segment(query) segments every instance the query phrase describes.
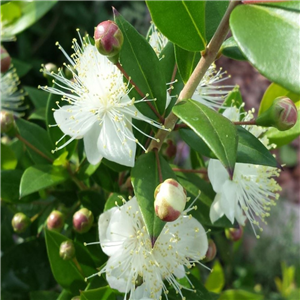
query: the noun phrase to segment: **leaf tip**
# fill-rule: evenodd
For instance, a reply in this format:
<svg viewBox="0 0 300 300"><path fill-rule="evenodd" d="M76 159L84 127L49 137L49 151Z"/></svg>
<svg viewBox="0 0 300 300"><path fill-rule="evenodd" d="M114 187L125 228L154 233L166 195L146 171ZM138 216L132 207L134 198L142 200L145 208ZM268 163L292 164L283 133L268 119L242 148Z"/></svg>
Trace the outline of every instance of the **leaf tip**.
<svg viewBox="0 0 300 300"><path fill-rule="evenodd" d="M120 14L115 8L115 7L112 6L112 7L114 18L118 17Z"/></svg>

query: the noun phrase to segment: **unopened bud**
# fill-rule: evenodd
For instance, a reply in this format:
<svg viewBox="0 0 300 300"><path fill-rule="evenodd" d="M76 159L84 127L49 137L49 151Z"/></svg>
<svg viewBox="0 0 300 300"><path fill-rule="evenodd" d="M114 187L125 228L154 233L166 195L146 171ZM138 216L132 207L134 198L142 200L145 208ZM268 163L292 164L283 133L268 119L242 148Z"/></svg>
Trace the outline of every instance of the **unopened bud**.
<svg viewBox="0 0 300 300"><path fill-rule="evenodd" d="M217 251L216 246L213 240L211 239L209 239L208 243L208 247L205 257L205 262L209 262L213 260L215 258Z"/></svg>
<svg viewBox="0 0 300 300"><path fill-rule="evenodd" d="M176 180L172 179L167 179L162 183L155 188L154 196L155 200L154 205L156 215L162 220L167 222L171 222L177 219L183 211L185 207L187 199L187 195L185 190Z"/></svg>
<svg viewBox="0 0 300 300"><path fill-rule="evenodd" d="M18 233L23 233L28 227L31 223L31 220L23 213L20 212L15 214L12 220L12 226L14 231Z"/></svg>
<svg viewBox="0 0 300 300"><path fill-rule="evenodd" d="M14 123L14 118L12 113L5 111L1 111L0 113L1 131L3 133L9 133L14 126L15 122Z"/></svg>
<svg viewBox="0 0 300 300"><path fill-rule="evenodd" d="M45 63L44 69L43 76L48 79L52 79L52 76L48 74L48 72L50 73L54 72L52 73L57 73L58 71L58 69L56 65L52 63L47 63L46 65Z"/></svg>
<svg viewBox="0 0 300 300"><path fill-rule="evenodd" d="M76 232L80 233L84 233L89 231L92 226L94 219L94 217L91 211L85 208L82 208L73 215L73 227Z"/></svg>
<svg viewBox="0 0 300 300"><path fill-rule="evenodd" d="M287 130L291 128L296 124L298 115L297 109L293 101L289 98L282 96L284 97L279 97L275 99L270 107L260 115L256 118L256 125L265 126L272 126L276 128L281 131Z"/></svg>
<svg viewBox="0 0 300 300"><path fill-rule="evenodd" d="M66 241L61 243L59 253L60 257L64 260L69 260L73 258L74 258L75 254L75 248L74 244L72 240L68 240Z"/></svg>
<svg viewBox="0 0 300 300"><path fill-rule="evenodd" d="M47 229L55 231L60 232L64 225L64 216L61 212L57 210L53 210L49 216L48 215L47 224Z"/></svg>
<svg viewBox="0 0 300 300"><path fill-rule="evenodd" d="M98 50L101 54L106 56L114 63L118 62L119 53L122 47L124 38L123 39L123 34L116 23L110 20L108 20L98 24L98 25L95 29L94 34L95 44Z"/></svg>
<svg viewBox="0 0 300 300"><path fill-rule="evenodd" d="M243 228L240 224L238 228L226 228L225 230L225 234L227 238L228 239L235 242L240 240L242 238L243 234Z"/></svg>
<svg viewBox="0 0 300 300"><path fill-rule="evenodd" d="M1 65L0 63L1 69L1 73L2 73L6 72L9 68L11 63L11 58L7 51L6 50L2 45L1 48Z"/></svg>

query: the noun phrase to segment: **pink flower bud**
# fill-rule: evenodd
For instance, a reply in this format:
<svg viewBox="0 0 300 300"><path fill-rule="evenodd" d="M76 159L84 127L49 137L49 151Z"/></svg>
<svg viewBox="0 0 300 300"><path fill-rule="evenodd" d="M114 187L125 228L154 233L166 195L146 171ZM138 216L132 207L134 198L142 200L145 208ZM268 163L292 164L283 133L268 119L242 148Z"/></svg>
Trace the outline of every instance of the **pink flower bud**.
<svg viewBox="0 0 300 300"><path fill-rule="evenodd" d="M94 219L92 212L85 208L82 208L73 215L73 227L76 232L80 233L84 233L89 231L92 226Z"/></svg>
<svg viewBox="0 0 300 300"><path fill-rule="evenodd" d="M66 241L61 243L59 252L60 256L63 260L68 260L72 259L75 255L75 248L74 244L72 240L68 240Z"/></svg>
<svg viewBox="0 0 300 300"><path fill-rule="evenodd" d="M57 210L53 210L49 216L48 215L47 222L47 229L55 231L60 232L64 225L64 216L61 212Z"/></svg>
<svg viewBox="0 0 300 300"><path fill-rule="evenodd" d="M98 24L98 25L95 29L94 34L95 44L98 50L101 54L111 58L115 57L116 58L115 63L118 59L118 55L122 47L124 38L123 39L123 34L116 23L112 21L108 20Z"/></svg>
<svg viewBox="0 0 300 300"><path fill-rule="evenodd" d="M205 257L205 262L209 262L213 260L215 258L217 251L216 246L213 240L211 239L209 239L208 243L208 247Z"/></svg>
<svg viewBox="0 0 300 300"><path fill-rule="evenodd" d="M5 111L1 111L0 116L1 128L1 132L3 133L7 133L13 128L15 123L14 120L13 114L9 112Z"/></svg>
<svg viewBox="0 0 300 300"><path fill-rule="evenodd" d="M18 233L23 233L28 227L31 223L31 220L23 213L20 212L15 214L12 220L12 226L14 231Z"/></svg>
<svg viewBox="0 0 300 300"><path fill-rule="evenodd" d="M1 48L1 65L0 63L1 69L1 73L2 73L6 72L9 68L11 63L11 59L8 53L4 47L2 45Z"/></svg>
<svg viewBox="0 0 300 300"><path fill-rule="evenodd" d="M185 207L187 199L186 191L176 180L172 179L168 179L156 187L154 195L155 200L154 204L155 210L156 215L162 220L167 222L171 222L177 219L183 211Z"/></svg>
<svg viewBox="0 0 300 300"><path fill-rule="evenodd" d="M225 234L227 238L228 239L235 242L240 240L242 238L243 234L243 227L239 225L239 227L237 228L226 228L225 233Z"/></svg>

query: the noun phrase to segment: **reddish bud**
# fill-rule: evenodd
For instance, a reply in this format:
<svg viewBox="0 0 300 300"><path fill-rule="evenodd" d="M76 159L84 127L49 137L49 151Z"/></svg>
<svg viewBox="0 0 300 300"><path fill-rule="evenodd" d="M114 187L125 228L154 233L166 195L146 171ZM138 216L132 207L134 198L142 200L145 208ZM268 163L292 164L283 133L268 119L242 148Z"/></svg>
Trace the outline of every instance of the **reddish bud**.
<svg viewBox="0 0 300 300"><path fill-rule="evenodd" d="M162 220L167 222L171 222L176 220L180 215L183 211L185 207L187 199L186 191L176 180L172 179L168 179L156 187L154 194L155 201L154 202L154 206L156 215Z"/></svg>
<svg viewBox="0 0 300 300"><path fill-rule="evenodd" d="M14 120L13 114L9 112L5 111L1 111L0 116L1 128L1 132L4 133L8 133L13 128L15 123Z"/></svg>
<svg viewBox="0 0 300 300"><path fill-rule="evenodd" d="M242 238L243 234L243 227L239 225L239 227L237 228L226 228L225 230L225 234L227 238L227 239L231 240L235 242L238 241Z"/></svg>
<svg viewBox="0 0 300 300"><path fill-rule="evenodd" d="M4 47L1 46L1 73L2 73L6 72L9 68L11 64L11 60L10 56Z"/></svg>
<svg viewBox="0 0 300 300"><path fill-rule="evenodd" d="M115 64L118 60L118 56L123 44L123 40L124 40L122 32L116 23L112 21L108 20L100 23L98 25L95 29L94 34L95 44L98 50L101 54L106 56L112 60Z"/></svg>
<svg viewBox="0 0 300 300"><path fill-rule="evenodd" d="M94 219L92 212L85 208L82 208L73 215L73 227L76 232L80 233L84 233L89 231L92 226Z"/></svg>
<svg viewBox="0 0 300 300"><path fill-rule="evenodd" d="M60 257L64 260L69 260L73 258L74 258L75 254L75 248L74 244L72 240L68 240L66 241L61 243L59 253Z"/></svg>
<svg viewBox="0 0 300 300"><path fill-rule="evenodd" d="M12 220L12 226L14 231L18 233L23 233L28 227L31 223L31 220L23 213L20 212L15 214Z"/></svg>
<svg viewBox="0 0 300 300"><path fill-rule="evenodd" d="M55 231L60 232L64 225L64 216L61 212L57 210L53 210L49 216L48 215L47 224L47 229Z"/></svg>
<svg viewBox="0 0 300 300"><path fill-rule="evenodd" d="M205 261L208 262L212 261L215 257L217 252L217 249L215 244L213 240L211 239L209 239L208 243L208 247L205 257Z"/></svg>

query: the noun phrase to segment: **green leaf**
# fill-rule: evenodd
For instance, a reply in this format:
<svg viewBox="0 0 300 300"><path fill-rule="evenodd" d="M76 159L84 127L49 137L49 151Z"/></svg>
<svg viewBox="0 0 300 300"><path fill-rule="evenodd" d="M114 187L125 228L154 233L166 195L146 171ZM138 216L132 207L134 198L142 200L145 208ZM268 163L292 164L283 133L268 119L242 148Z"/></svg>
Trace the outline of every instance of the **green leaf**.
<svg viewBox="0 0 300 300"><path fill-rule="evenodd" d="M41 108L45 108L47 104L48 96L48 94L43 91L39 90L39 89L28 86L24 86L24 88L30 99L34 105L36 109Z"/></svg>
<svg viewBox="0 0 300 300"><path fill-rule="evenodd" d="M120 206L124 205L123 204L122 197L124 197L120 194L116 193L111 193L109 197L105 203L104 211L106 211L114 207L116 207L116 203Z"/></svg>
<svg viewBox="0 0 300 300"><path fill-rule="evenodd" d="M7 145L1 143L1 170L12 170L16 168L18 161L17 163L17 159L12 149Z"/></svg>
<svg viewBox="0 0 300 300"><path fill-rule="evenodd" d="M92 177L95 182L104 189L109 192L115 192L119 191L118 180L118 173L112 170L104 164L102 162L99 167L93 175Z"/></svg>
<svg viewBox="0 0 300 300"><path fill-rule="evenodd" d="M34 292L30 292L30 300L42 300L40 299L47 300L57 300L57 299L59 295L58 293L51 291L32 291Z"/></svg>
<svg viewBox="0 0 300 300"><path fill-rule="evenodd" d="M258 300L262 300L264 299L263 295L256 294L248 292L249 291L239 290L226 290L226 291L222 293L219 299L220 300Z"/></svg>
<svg viewBox="0 0 300 300"><path fill-rule="evenodd" d="M20 78L24 76L32 69L32 65L19 60L15 58L12 58L12 63L14 67L16 70L17 74L19 77Z"/></svg>
<svg viewBox="0 0 300 300"><path fill-rule="evenodd" d="M160 184L157 163L155 153L151 152L143 155L138 158L134 167L132 170L131 175L132 184L134 189L135 195L139 204L147 230L152 240L155 240L159 235L165 224L165 223L156 216L154 208L154 192L157 186ZM163 180L170 178L176 179L176 177L169 165L163 158L160 154L159 159L162 175Z"/></svg>
<svg viewBox="0 0 300 300"><path fill-rule="evenodd" d="M14 202L19 200L19 188L20 182L23 172L24 171L19 170L15 169L17 170L1 170L1 199L7 202Z"/></svg>
<svg viewBox="0 0 300 300"><path fill-rule="evenodd" d="M215 260L212 270L212 271L209 275L206 281L205 286L208 290L212 292L219 293L221 292L225 284L225 278L223 269L219 261L220 260Z"/></svg>
<svg viewBox="0 0 300 300"><path fill-rule="evenodd" d="M199 61L201 57L201 56L200 52L193 52L185 50L176 45L175 46L175 52L176 60L179 72L184 83L186 83L190 77L194 69Z"/></svg>
<svg viewBox="0 0 300 300"><path fill-rule="evenodd" d="M230 58L237 60L247 60L247 59L243 54L239 48L236 42L233 37L230 37L224 41L220 49L220 52L224 55Z"/></svg>
<svg viewBox="0 0 300 300"><path fill-rule="evenodd" d="M273 1L267 1L269 2L264 2L258 3L261 5L270 6L279 8L287 10L295 11L300 12L300 5L299 1L278 1L271 2Z"/></svg>
<svg viewBox="0 0 300 300"><path fill-rule="evenodd" d="M46 112L45 108L39 108L35 110L28 118L28 120L38 120L45 121L45 116Z"/></svg>
<svg viewBox="0 0 300 300"><path fill-rule="evenodd" d="M23 197L37 191L54 186L67 180L69 176L68 172L63 168L50 165L37 165L27 168L21 178L20 187L20 197Z"/></svg>
<svg viewBox="0 0 300 300"><path fill-rule="evenodd" d="M3 22L3 26L2 31L3 29L2 38L9 38L18 34L33 24L39 19L55 5L57 1L35 1L29 2L19 1L15 1L12 3L8 3L1 6L1 22ZM6 17L9 16L9 18Z"/></svg>
<svg viewBox="0 0 300 300"><path fill-rule="evenodd" d="M104 287L102 287L97 289L81 292L80 299L81 300L100 300L98 299L105 300L114 300L116 299L115 292L108 286Z"/></svg>
<svg viewBox="0 0 300 300"><path fill-rule="evenodd" d="M84 290L86 286L84 279L84 275L80 272L73 260L64 260L60 257L59 253L59 249L62 242L68 240L68 238L58 233L53 231L45 230L46 246L52 272L55 279L61 286L74 294L79 294L79 290Z"/></svg>
<svg viewBox="0 0 300 300"><path fill-rule="evenodd" d="M159 60L152 48L143 36L138 33L134 27L123 18L120 14L115 14L115 21L120 28L124 36L124 42L120 54L120 62L137 87L142 91L144 95L149 94L148 99L152 99L156 98L157 100L151 103L161 115L165 111L166 95L166 82L163 73L160 68ZM144 114L153 118L157 118L150 108L147 103L140 103L135 106ZM130 95L133 96L137 99L143 98L133 89Z"/></svg>
<svg viewBox="0 0 300 300"><path fill-rule="evenodd" d="M24 139L38 150L44 154L48 159L47 159L36 152L30 147L27 144L26 147L33 161L38 164L41 163L51 163L49 162L55 158L51 152L52 147L47 135L46 131L41 127L33 123L31 123L23 119L16 119L16 124L21 135Z"/></svg>
<svg viewBox="0 0 300 300"><path fill-rule="evenodd" d="M200 51L204 50L206 45L205 30L205 1L145 1L148 7L153 21L157 27L168 39L182 48L191 51Z"/></svg>
<svg viewBox="0 0 300 300"><path fill-rule="evenodd" d="M105 201L102 194L99 193L94 191L86 190L88 191L80 191L78 195L82 205L88 209L92 211L92 212L95 217L100 215L103 211L105 203Z"/></svg>
<svg viewBox="0 0 300 300"><path fill-rule="evenodd" d="M213 110L198 102L189 99L189 100L180 103L173 107L174 114L180 118L185 123L200 137L201 137L206 144L223 164L230 174L233 174L234 166L236 159L237 148L238 140L236 127L226 118Z"/></svg>
<svg viewBox="0 0 300 300"><path fill-rule="evenodd" d="M72 297L72 293L71 293L68 291L64 289L63 291L62 289L62 291L57 299L58 300L70 300Z"/></svg>
<svg viewBox="0 0 300 300"><path fill-rule="evenodd" d="M240 5L235 8L230 17L230 25L233 36L242 52L247 58L259 71L259 72L272 81L296 93L300 94L300 63L300 50L299 52L300 44L299 34L300 26L298 12L259 5Z"/></svg>
<svg viewBox="0 0 300 300"><path fill-rule="evenodd" d="M219 109L219 113L223 113L227 107L236 106L234 107L239 108L240 112L245 112L244 108L240 106L244 103L242 97L242 96L240 92L239 87L237 84L229 93L226 98L223 104L224 108ZM240 122L243 116L241 114L240 119L241 117Z"/></svg>
<svg viewBox="0 0 300 300"><path fill-rule="evenodd" d="M210 40L214 34L220 23L229 5L229 1L228 0L224 1L206 1L205 12L206 35L207 41L211 41Z"/></svg>

